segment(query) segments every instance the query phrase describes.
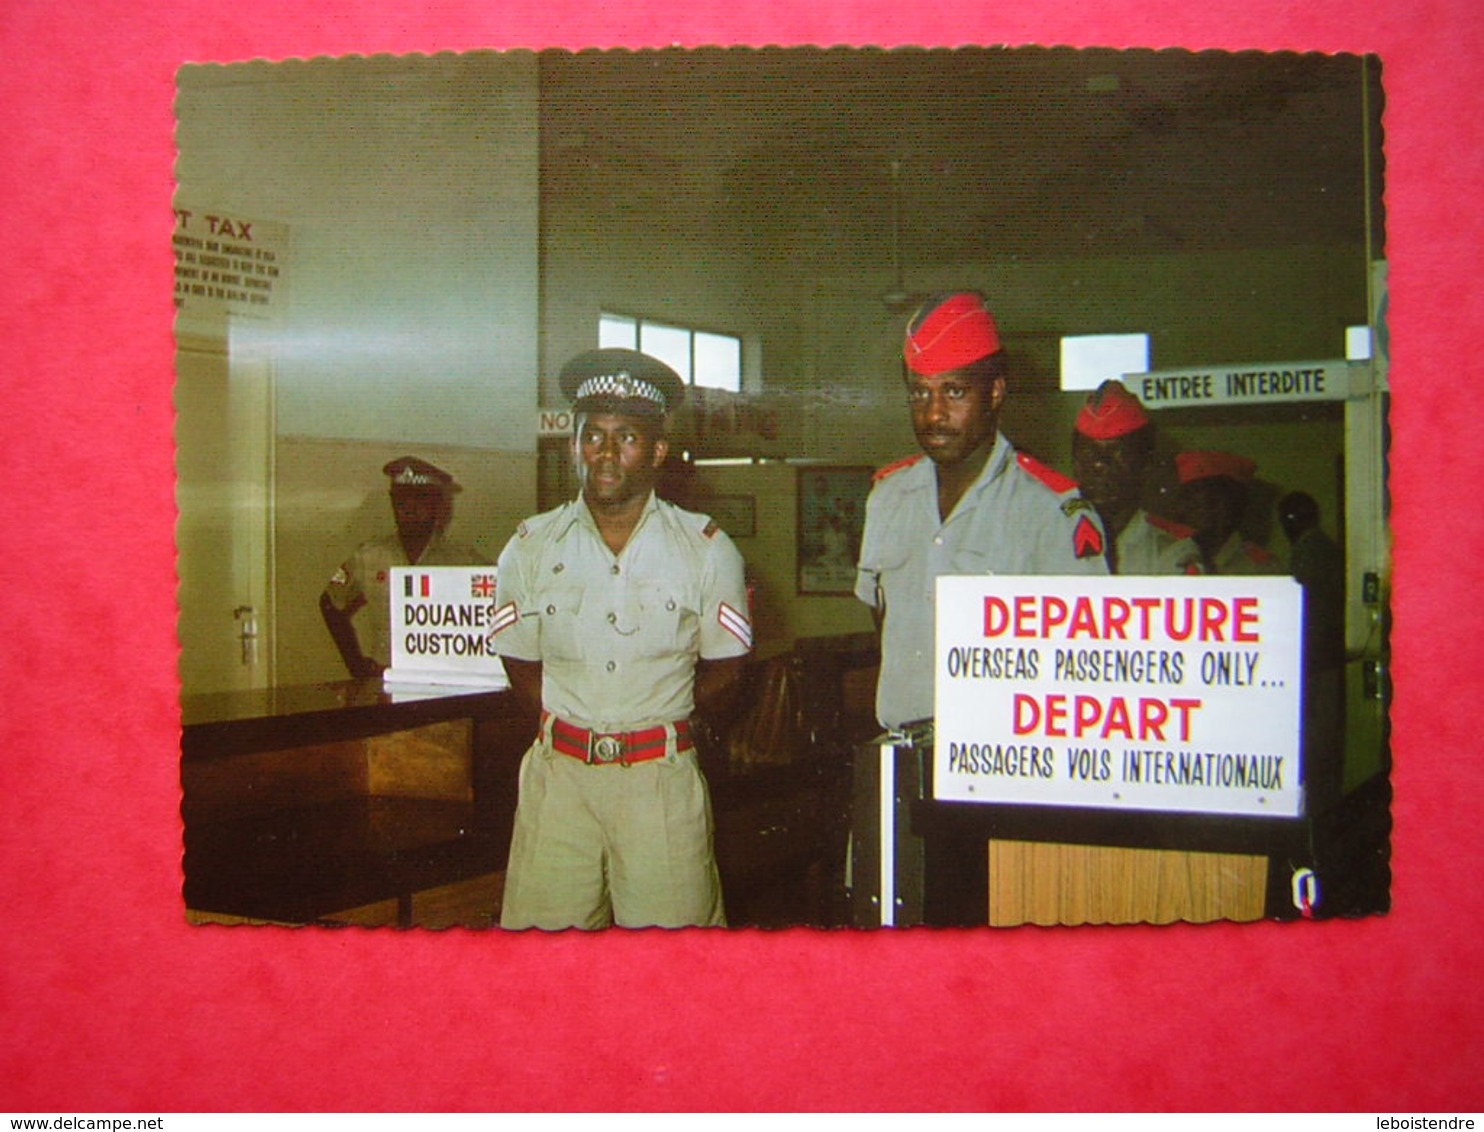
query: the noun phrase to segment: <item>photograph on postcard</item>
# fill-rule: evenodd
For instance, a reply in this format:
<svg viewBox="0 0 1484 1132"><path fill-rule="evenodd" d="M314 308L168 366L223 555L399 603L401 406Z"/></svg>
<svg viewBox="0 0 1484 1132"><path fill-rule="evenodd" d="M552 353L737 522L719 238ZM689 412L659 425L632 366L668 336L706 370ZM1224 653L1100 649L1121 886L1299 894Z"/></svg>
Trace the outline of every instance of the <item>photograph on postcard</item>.
<svg viewBox="0 0 1484 1132"><path fill-rule="evenodd" d="M503 928L1011 926L1324 919L1389 909L1387 362L1382 68L1370 55L973 47L496 51L184 65L177 74L174 215L183 898L190 922Z"/></svg>

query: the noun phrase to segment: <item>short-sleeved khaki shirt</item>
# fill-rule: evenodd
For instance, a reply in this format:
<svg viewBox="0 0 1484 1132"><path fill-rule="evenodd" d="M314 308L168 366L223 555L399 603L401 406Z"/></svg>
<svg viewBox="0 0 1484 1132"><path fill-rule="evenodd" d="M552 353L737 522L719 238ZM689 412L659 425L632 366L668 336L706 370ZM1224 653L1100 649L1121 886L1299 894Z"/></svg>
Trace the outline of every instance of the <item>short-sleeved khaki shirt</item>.
<svg viewBox="0 0 1484 1132"><path fill-rule="evenodd" d="M502 656L543 663L542 707L569 722L599 731L631 730L688 718L694 709L694 670L697 659L721 659L746 655L752 640L742 557L728 536L709 517L686 511L651 495L636 528L618 556L607 547L585 502L581 498L524 522L501 554L497 574L496 649Z"/></svg>
<svg viewBox="0 0 1484 1132"><path fill-rule="evenodd" d="M887 728L930 718L934 711L935 582L943 575L1106 575L1104 532L1096 513L1069 480L1016 453L1004 435L999 435L983 470L945 521L939 519L936 466L922 456L882 470L869 496L855 593L870 606L883 605L882 660L877 692L877 718Z"/></svg>
<svg viewBox="0 0 1484 1132"><path fill-rule="evenodd" d="M358 626L357 633L364 654L384 666L391 662L389 574L392 567L417 565L436 566L485 565L489 560L471 547L446 540L441 531L433 536L416 562L409 561L399 537L395 535L365 542L344 562L327 583L324 591L335 608L350 615L362 614L363 627Z"/></svg>

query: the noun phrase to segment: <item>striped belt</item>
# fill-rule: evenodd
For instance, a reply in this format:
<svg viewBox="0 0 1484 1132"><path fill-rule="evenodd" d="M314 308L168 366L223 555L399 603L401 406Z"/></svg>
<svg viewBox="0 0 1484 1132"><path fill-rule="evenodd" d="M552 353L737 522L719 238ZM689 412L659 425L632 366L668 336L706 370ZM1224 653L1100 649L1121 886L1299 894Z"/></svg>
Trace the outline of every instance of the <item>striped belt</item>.
<svg viewBox="0 0 1484 1132"><path fill-rule="evenodd" d="M554 750L592 765L626 765L661 758L667 754L669 737L673 734L677 753L694 749L688 721L681 720L669 725L659 725L651 728L627 732L603 733L575 726L551 715L551 745Z"/></svg>

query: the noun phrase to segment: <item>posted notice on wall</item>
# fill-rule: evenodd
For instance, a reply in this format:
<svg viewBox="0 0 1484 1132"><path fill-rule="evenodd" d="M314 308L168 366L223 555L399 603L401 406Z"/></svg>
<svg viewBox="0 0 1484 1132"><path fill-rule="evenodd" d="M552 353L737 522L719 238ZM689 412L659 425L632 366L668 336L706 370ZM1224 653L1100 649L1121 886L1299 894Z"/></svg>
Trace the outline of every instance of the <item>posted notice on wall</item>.
<svg viewBox="0 0 1484 1132"><path fill-rule="evenodd" d="M1294 818L1303 812L1300 755L1302 588L1289 577L1097 577L943 577L937 581L934 794L938 800Z"/></svg>
<svg viewBox="0 0 1484 1132"><path fill-rule="evenodd" d="M509 687L505 671L492 645L495 607L495 567L487 565L471 566L393 567L390 574L391 664L384 674L384 685L391 691L441 687L495 689Z"/></svg>
<svg viewBox="0 0 1484 1132"><path fill-rule="evenodd" d="M289 230L287 224L182 203L174 208L174 229L172 240L175 262L174 300L178 319L187 326L194 322L238 318L268 319L282 308L288 268Z"/></svg>

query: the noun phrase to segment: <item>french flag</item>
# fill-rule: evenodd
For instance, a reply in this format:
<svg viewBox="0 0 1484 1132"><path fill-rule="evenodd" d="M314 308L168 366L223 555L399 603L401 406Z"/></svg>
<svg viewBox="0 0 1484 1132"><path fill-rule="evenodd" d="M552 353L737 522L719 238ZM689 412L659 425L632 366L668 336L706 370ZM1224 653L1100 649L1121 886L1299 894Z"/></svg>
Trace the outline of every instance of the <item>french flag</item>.
<svg viewBox="0 0 1484 1132"><path fill-rule="evenodd" d="M425 574L418 576L408 575L404 577L404 596L409 597L419 596L425 598L430 596L431 590L431 576Z"/></svg>

